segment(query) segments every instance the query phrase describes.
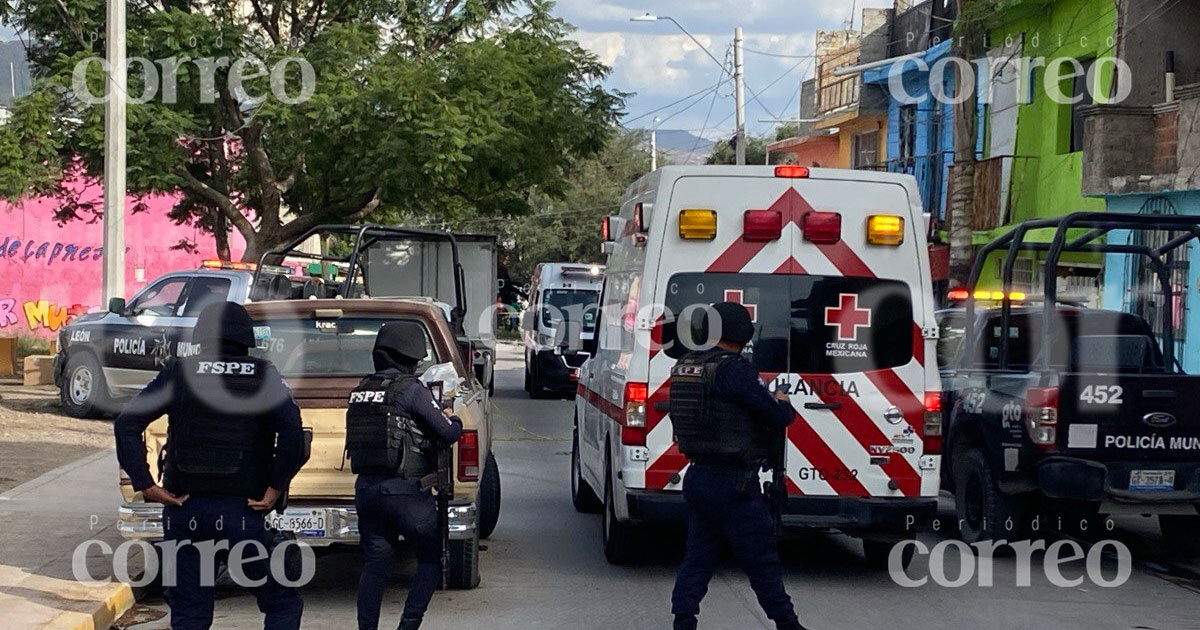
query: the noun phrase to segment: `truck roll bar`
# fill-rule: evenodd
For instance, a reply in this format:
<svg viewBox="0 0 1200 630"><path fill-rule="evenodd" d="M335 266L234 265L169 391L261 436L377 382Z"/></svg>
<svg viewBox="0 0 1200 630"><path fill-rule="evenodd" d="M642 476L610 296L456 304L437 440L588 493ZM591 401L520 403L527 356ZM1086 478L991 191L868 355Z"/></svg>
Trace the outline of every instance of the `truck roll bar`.
<svg viewBox="0 0 1200 630"><path fill-rule="evenodd" d="M1043 348L1049 348L1051 333L1049 324L1057 306L1057 270L1063 253L1073 252L1133 254L1146 257L1157 277L1167 304L1173 300L1169 269L1163 261L1164 256L1200 237L1200 218L1176 215L1143 215L1093 212L1077 212L1065 216L1025 221L981 248L977 255L968 281L969 293L966 306L966 350L972 357L975 351L975 303L974 290L990 255L1003 248L1007 250L1002 267L1001 337L998 360L1000 369L1008 369L1009 347L1008 333L1012 307L1011 296L1015 263L1021 251L1047 252L1044 277L1044 315L1046 324L1042 328ZM1114 230L1146 231L1157 230L1185 232L1157 248L1128 244L1096 243ZM1164 357L1168 365L1175 365L1174 322L1173 309L1164 308L1162 314ZM1029 242L1025 240L1030 230L1054 227L1055 233L1051 242ZM1068 234L1070 229L1087 229L1085 233L1068 241ZM1042 369L1049 369L1049 353L1042 353Z"/></svg>

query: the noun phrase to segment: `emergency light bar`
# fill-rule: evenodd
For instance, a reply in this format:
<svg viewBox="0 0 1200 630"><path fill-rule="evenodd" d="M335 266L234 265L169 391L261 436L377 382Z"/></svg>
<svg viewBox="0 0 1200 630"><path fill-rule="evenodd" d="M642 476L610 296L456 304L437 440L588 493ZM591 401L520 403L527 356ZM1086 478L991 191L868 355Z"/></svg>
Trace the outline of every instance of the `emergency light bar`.
<svg viewBox="0 0 1200 630"><path fill-rule="evenodd" d="M235 270L244 271L254 271L257 267L256 263L238 262L234 262L218 260L204 260L201 264L201 268L210 269Z"/></svg>
<svg viewBox="0 0 1200 630"><path fill-rule="evenodd" d="M975 299L980 300L988 300L1001 301L1005 299L1005 294L1001 291L993 291L980 289L974 292ZM948 299L954 301L965 301L971 297L971 292L963 287L950 290L947 294ZM1022 301L1026 300L1027 296L1023 291L1013 291L1008 294L1010 301Z"/></svg>
<svg viewBox="0 0 1200 630"><path fill-rule="evenodd" d="M781 178L807 178L811 175L808 167L795 165L782 165L775 168L775 176Z"/></svg>

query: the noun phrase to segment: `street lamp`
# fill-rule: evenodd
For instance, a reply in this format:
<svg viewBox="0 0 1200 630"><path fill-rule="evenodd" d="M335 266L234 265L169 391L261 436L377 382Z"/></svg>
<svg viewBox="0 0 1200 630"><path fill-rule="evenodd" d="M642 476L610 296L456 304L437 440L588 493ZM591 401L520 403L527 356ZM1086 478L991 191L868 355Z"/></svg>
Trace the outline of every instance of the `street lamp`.
<svg viewBox="0 0 1200 630"><path fill-rule="evenodd" d="M743 32L741 27L736 27L734 38L734 63L733 76L735 83L736 128L736 145L737 165L745 165L745 109L744 86L743 41ZM711 51L674 18L667 16L658 16L648 12L643 15L632 17L630 21L641 22L670 21L686 35L711 59L720 66L723 70L727 70L725 63L715 57Z"/></svg>
<svg viewBox="0 0 1200 630"><path fill-rule="evenodd" d="M651 131L650 141L651 157L651 172L657 170L657 141L656 137L658 127L662 120L661 118L656 116L653 121Z"/></svg>

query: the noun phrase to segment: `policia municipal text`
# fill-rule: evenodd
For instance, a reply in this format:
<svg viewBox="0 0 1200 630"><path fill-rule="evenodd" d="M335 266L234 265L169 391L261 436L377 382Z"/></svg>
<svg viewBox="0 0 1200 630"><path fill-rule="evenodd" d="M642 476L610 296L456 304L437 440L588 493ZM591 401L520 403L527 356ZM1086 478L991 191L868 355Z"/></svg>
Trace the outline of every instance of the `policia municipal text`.
<svg viewBox="0 0 1200 630"><path fill-rule="evenodd" d="M739 353L754 336L754 326L746 309L739 304L727 302L714 305L711 317L718 317L722 331L716 348L685 354L672 369L669 406L677 444L691 464L683 483L683 493L690 510L686 555L678 569L672 600L675 630L695 630L701 601L706 593L723 545L729 545L740 568L745 572L762 608L779 630L803 630L784 587L777 545L777 526L759 480L759 472L768 462L773 433L779 433L793 421L793 411L786 395L778 391L773 399L750 362Z"/></svg>
<svg viewBox="0 0 1200 630"><path fill-rule="evenodd" d="M361 630L377 630L382 597L394 563L396 551L401 537L415 544L418 566L410 586L399 629L406 630L418 629L434 592L442 578L442 539L438 527L437 504L430 491L436 481L436 449L455 443L462 433L462 421L441 408L430 391L416 378L415 367L427 356L426 335L420 326L412 322L389 322L380 328L372 353L376 373L366 377L350 395L347 416L346 448L353 472L358 475L355 499L364 564L358 587L358 625Z"/></svg>
<svg viewBox="0 0 1200 630"><path fill-rule="evenodd" d="M176 544L174 584L166 583L165 596L171 610L171 627L176 630L207 629L213 624L215 563L203 562L198 544L228 542L227 550L244 541L255 541L270 549L271 537L265 527L264 514L281 506L291 481L306 460L299 409L277 370L270 362L248 356L248 350L255 345L252 320L241 305L223 302L207 306L199 315L192 337L201 347L200 355L173 361L126 407L114 424L119 464L147 501L163 503L164 539ZM276 582L265 559L247 563L242 569L251 581L265 580L253 590L267 630L294 630L300 627L303 606L299 593ZM148 468L143 433L148 425L164 414L168 415L167 444L162 459L162 487L156 484Z"/></svg>

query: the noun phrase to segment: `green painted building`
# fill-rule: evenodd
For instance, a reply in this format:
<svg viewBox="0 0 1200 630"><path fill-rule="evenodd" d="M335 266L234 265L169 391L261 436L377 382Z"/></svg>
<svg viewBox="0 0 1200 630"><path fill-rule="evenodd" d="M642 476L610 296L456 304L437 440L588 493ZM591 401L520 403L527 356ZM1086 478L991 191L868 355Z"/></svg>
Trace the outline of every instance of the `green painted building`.
<svg viewBox="0 0 1200 630"><path fill-rule="evenodd" d="M1105 102L1113 79L1117 13L1116 0L1022 0L1005 6L1000 25L991 30L986 74L980 73L981 96L987 100L981 123L985 131L984 149L976 180L975 241L983 244L1011 229L1012 225L1028 219L1058 216L1076 211L1105 211L1104 200L1082 196L1083 109L1094 102ZM1068 272L1068 283L1083 289L1098 278L1101 262L1097 257L1077 257ZM1031 258L1020 261L1015 278L1020 289L1040 294L1041 266ZM999 285L998 263L981 277L981 286L993 288ZM1088 72L1087 76L1074 76L1080 68Z"/></svg>

